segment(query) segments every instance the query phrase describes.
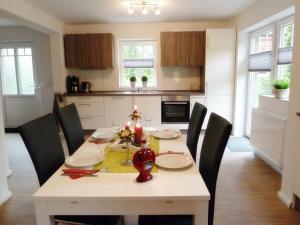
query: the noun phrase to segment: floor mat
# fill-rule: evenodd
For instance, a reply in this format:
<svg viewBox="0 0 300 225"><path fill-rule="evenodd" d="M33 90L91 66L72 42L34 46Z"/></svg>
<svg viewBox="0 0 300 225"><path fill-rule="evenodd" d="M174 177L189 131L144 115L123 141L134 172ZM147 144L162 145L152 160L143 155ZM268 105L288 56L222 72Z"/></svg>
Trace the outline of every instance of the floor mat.
<svg viewBox="0 0 300 225"><path fill-rule="evenodd" d="M227 147L233 152L253 152L254 150L254 149L250 144L248 139L244 137L230 137L229 141L228 142Z"/></svg>

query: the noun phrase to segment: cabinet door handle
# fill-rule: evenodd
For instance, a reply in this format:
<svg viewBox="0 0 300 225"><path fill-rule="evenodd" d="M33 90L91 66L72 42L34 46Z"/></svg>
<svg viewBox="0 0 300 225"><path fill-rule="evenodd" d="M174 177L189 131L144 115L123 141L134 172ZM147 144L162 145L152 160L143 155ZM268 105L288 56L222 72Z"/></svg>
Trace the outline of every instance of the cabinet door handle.
<svg viewBox="0 0 300 225"><path fill-rule="evenodd" d="M187 51L186 56L186 60L188 66L189 63L189 53Z"/></svg>
<svg viewBox="0 0 300 225"><path fill-rule="evenodd" d="M91 117L80 117L80 119L92 120L91 119L93 118Z"/></svg>
<svg viewBox="0 0 300 225"><path fill-rule="evenodd" d="M90 106L92 104L84 103L78 103L79 106Z"/></svg>

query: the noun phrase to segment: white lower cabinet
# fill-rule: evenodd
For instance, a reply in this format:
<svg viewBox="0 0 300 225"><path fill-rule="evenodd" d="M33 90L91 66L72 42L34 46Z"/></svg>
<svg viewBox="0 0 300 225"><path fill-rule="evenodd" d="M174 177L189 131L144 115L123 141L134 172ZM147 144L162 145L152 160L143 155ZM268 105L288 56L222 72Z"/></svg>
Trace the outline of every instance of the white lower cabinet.
<svg viewBox="0 0 300 225"><path fill-rule="evenodd" d="M147 126L160 126L161 124L161 96L134 96L133 99L134 105L137 105L138 109L141 113L142 121Z"/></svg>
<svg viewBox="0 0 300 225"><path fill-rule="evenodd" d="M108 97L104 97L105 113L105 127L110 127L114 126L114 124L118 123L122 126L126 124L130 119L129 115L132 113L133 109L133 105L132 96L106 96Z"/></svg>
<svg viewBox="0 0 300 225"><path fill-rule="evenodd" d="M98 127L104 127L104 106L103 97L97 97L99 96L94 97L92 96L90 97L67 97L66 99L66 103L68 104L75 103L75 104L77 108L83 129L95 129Z"/></svg>

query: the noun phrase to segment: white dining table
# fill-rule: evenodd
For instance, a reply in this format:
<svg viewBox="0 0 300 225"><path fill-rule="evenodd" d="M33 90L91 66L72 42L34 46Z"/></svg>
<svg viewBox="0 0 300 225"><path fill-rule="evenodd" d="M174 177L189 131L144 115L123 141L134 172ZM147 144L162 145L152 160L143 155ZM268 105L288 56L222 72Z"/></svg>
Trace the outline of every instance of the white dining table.
<svg viewBox="0 0 300 225"><path fill-rule="evenodd" d="M64 165L53 174L46 183L39 188L33 196L35 205L37 225L50 225L54 224L53 215L141 215L194 215L194 225L207 225L208 215L208 204L210 197L208 190L194 162L189 168L182 170L167 170L159 169L158 173L153 173L153 180L143 183L137 183L136 180L138 173L116 173L98 172L96 177L83 177L73 180L66 176L61 176ZM179 138L170 140L159 140L160 152L174 151L175 152L183 152L190 154L185 143L185 137L181 135ZM103 147L85 140L85 143L73 154L78 155L97 151Z"/></svg>

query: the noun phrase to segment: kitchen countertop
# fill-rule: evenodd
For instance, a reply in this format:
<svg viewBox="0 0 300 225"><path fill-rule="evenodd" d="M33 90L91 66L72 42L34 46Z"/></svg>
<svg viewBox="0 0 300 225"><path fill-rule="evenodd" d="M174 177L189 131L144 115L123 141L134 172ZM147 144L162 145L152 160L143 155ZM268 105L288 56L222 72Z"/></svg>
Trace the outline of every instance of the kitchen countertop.
<svg viewBox="0 0 300 225"><path fill-rule="evenodd" d="M178 96L183 95L181 96L200 95L204 95L204 92L198 91L189 90L183 91L174 91L154 90L143 90L141 91L92 91L88 93L79 92L77 93L64 93L64 96L164 96L162 95L170 96L174 96L174 95Z"/></svg>

